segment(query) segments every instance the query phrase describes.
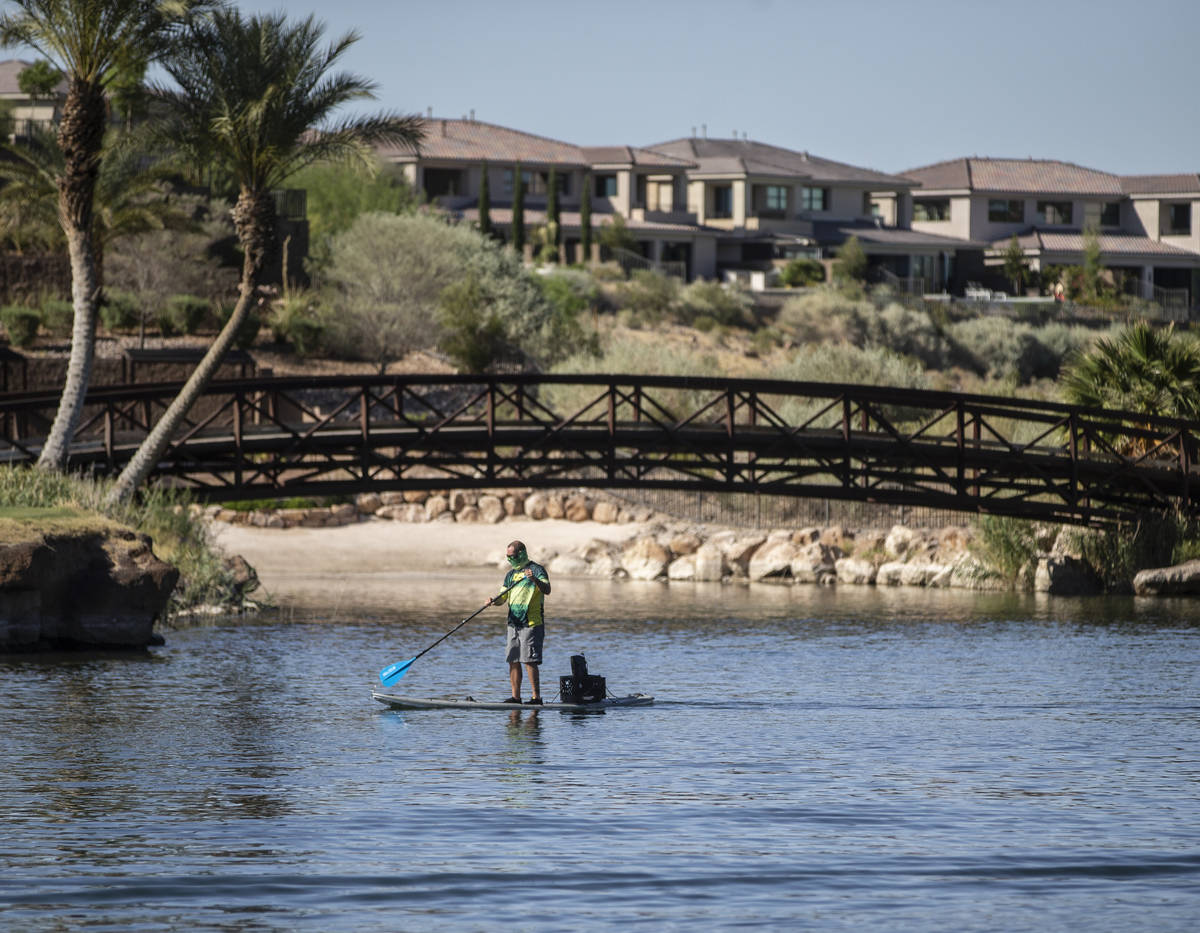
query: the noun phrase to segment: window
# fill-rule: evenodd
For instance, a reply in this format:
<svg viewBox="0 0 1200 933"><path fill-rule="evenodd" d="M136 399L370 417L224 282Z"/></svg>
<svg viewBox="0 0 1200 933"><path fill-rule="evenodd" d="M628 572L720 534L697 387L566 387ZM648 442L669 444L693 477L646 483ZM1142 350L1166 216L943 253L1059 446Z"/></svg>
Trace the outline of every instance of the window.
<svg viewBox="0 0 1200 933"><path fill-rule="evenodd" d="M1164 205L1165 209L1164 216L1165 228L1162 232L1166 234L1178 235L1191 233L1191 203L1173 203Z"/></svg>
<svg viewBox="0 0 1200 933"><path fill-rule="evenodd" d="M1084 204L1084 228L1120 227L1120 202L1113 201L1100 203L1093 202Z"/></svg>
<svg viewBox="0 0 1200 933"><path fill-rule="evenodd" d="M732 185L716 185L712 187L713 201L713 207L712 216L718 218L727 218L732 217Z"/></svg>
<svg viewBox="0 0 1200 933"><path fill-rule="evenodd" d="M1048 225L1068 225L1072 223L1073 215L1073 203L1068 201L1037 201L1036 210L1037 223Z"/></svg>
<svg viewBox="0 0 1200 933"><path fill-rule="evenodd" d="M525 195L544 195L546 191L546 180L548 173L534 172L527 170L522 170L521 175ZM505 194L512 194L514 189L514 173L512 169L506 169L504 175L504 181L503 186Z"/></svg>
<svg viewBox="0 0 1200 933"><path fill-rule="evenodd" d="M988 203L988 220L992 222L1009 223L1019 223L1024 221L1024 201L1017 199L991 199Z"/></svg>
<svg viewBox="0 0 1200 933"><path fill-rule="evenodd" d="M784 186L772 185L755 186L755 203L759 216L767 218L783 218L787 217L788 199L788 188Z"/></svg>
<svg viewBox="0 0 1200 933"><path fill-rule="evenodd" d="M425 168L424 173L424 186L426 195L431 198L447 195L451 196L461 194L464 189L462 171L453 169Z"/></svg>
<svg viewBox="0 0 1200 933"><path fill-rule="evenodd" d="M913 221L950 221L950 200L946 198L915 198L913 202Z"/></svg>
<svg viewBox="0 0 1200 933"><path fill-rule="evenodd" d="M644 207L646 203L647 195L647 179L645 175L635 175L635 197L633 206Z"/></svg>
<svg viewBox="0 0 1200 933"><path fill-rule="evenodd" d="M826 211L829 198L829 189L822 188L801 187L800 208L805 211Z"/></svg>
<svg viewBox="0 0 1200 933"><path fill-rule="evenodd" d="M616 174L598 174L594 176L594 196L598 198L611 198L617 196L617 178Z"/></svg>

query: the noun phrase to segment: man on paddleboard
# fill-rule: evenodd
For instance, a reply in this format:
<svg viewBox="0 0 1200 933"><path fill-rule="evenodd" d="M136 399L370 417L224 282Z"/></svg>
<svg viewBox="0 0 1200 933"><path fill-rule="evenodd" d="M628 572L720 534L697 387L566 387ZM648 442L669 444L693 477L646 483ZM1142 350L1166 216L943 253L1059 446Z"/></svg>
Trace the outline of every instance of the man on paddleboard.
<svg viewBox="0 0 1200 933"><path fill-rule="evenodd" d="M506 555L510 568L505 576L503 586L506 591L492 598L489 605L508 601L508 620L507 656L511 687L511 696L502 702L521 704L522 664L528 674L532 693L526 705L542 705L539 673L544 635L544 597L552 591L546 568L530 560L525 545L518 539L507 545Z"/></svg>

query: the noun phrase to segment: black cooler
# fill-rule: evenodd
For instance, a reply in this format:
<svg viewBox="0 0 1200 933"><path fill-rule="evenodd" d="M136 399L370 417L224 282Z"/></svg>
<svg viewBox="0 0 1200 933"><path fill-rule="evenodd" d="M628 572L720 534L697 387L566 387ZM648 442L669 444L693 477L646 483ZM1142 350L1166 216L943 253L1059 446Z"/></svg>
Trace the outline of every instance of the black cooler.
<svg viewBox="0 0 1200 933"><path fill-rule="evenodd" d="M607 695L606 682L603 676L588 674L586 660L583 655L575 655L570 658L572 675L560 677L560 696L563 703L589 703L603 701Z"/></svg>

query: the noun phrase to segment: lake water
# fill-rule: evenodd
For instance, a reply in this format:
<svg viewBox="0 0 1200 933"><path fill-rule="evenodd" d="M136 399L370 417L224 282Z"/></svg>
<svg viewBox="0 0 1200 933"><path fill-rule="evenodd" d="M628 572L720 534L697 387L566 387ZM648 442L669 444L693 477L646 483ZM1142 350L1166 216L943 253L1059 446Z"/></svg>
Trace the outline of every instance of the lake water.
<svg viewBox="0 0 1200 933"><path fill-rule="evenodd" d="M7 930L587 930L807 929L904 931L1195 930L1200 921L1200 606L1182 601L1044 598L940 591L698 586L555 581L544 675L548 694L580 650L616 693L654 692L655 706L596 714L387 710L369 697L378 668L417 653L485 601L499 577L395 577L327 582L330 598L248 623L219 622L167 634L167 644L142 655L0 659L4 736L0 754L0 928ZM397 688L416 695L506 696L502 615L490 609L415 664Z"/></svg>

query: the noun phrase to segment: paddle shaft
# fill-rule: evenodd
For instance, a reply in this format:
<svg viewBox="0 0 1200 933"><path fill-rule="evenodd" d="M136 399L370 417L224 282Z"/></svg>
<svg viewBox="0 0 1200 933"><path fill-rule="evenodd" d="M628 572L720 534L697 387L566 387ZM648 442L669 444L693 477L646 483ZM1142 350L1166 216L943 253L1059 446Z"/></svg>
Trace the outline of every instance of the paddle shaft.
<svg viewBox="0 0 1200 933"><path fill-rule="evenodd" d="M474 618L490 606L494 604L495 599L506 594L521 581L524 577L519 577L511 584L473 613L467 617L463 619L460 623L414 657L409 663L414 662L449 637Z"/></svg>

